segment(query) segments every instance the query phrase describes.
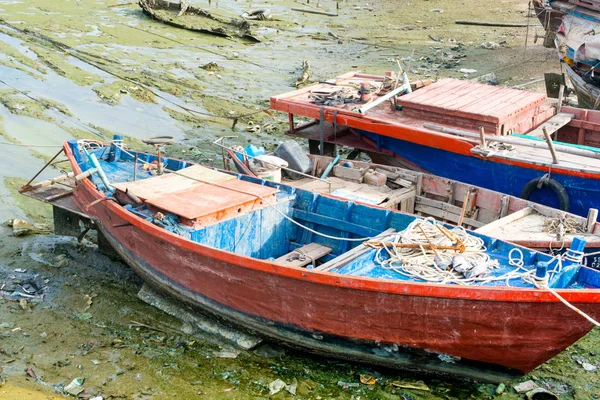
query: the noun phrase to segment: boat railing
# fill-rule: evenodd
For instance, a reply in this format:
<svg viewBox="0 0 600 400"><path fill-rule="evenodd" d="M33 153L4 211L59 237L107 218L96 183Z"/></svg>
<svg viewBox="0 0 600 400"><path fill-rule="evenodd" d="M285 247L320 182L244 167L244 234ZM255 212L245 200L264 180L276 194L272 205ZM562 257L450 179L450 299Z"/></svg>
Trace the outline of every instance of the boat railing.
<svg viewBox="0 0 600 400"><path fill-rule="evenodd" d="M308 178L326 183L328 186L328 193L331 193L331 181L298 171L287 167L283 167L279 165L260 159L261 163L277 167L290 172L295 173ZM227 150L246 157L250 159L256 158L253 156L249 156L246 152L237 150L233 148L224 145L224 140L228 138L237 138L237 136L226 136L218 138L218 139L211 143L217 146L224 150ZM222 157L225 165L225 156L223 153Z"/></svg>

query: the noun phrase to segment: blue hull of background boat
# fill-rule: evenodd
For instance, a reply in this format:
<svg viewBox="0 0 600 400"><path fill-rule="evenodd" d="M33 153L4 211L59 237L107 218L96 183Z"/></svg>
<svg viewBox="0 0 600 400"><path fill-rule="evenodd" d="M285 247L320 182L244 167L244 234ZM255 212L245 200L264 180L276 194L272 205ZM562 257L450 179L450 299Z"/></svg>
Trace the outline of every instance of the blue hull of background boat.
<svg viewBox="0 0 600 400"><path fill-rule="evenodd" d="M538 178L545 174L541 171L518 166L505 164L472 156L467 156L402 140L366 132L362 133L377 141L382 149L390 150L399 157L407 160L429 173L515 196L519 196L525 185L534 178ZM600 208L600 180L582 178L555 173L550 176L565 187L570 199L570 213L586 216L590 208ZM532 201L559 209L558 196L550 189L546 187L534 192L530 198Z"/></svg>

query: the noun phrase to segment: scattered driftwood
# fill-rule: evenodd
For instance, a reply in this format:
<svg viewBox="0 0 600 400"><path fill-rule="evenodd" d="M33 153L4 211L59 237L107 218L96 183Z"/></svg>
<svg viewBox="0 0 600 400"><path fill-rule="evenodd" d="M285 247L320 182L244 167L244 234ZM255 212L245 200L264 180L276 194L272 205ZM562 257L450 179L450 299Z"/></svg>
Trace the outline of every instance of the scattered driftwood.
<svg viewBox="0 0 600 400"><path fill-rule="evenodd" d="M461 20L456 20L455 22L456 24L465 25L487 26L500 27L527 27L528 25L529 24L521 23L512 23L490 22L477 21Z"/></svg>
<svg viewBox="0 0 600 400"><path fill-rule="evenodd" d="M304 60L302 63L303 67L303 72L299 79L296 81L295 86L298 87L303 84L307 83L310 73L310 66L308 61Z"/></svg>
<svg viewBox="0 0 600 400"><path fill-rule="evenodd" d="M256 42L260 42L260 40L252 35L249 23L242 19L228 19L217 17L206 11L189 4L187 0L184 0L180 2L168 0L139 0L139 5L142 9L144 13L154 19L175 27L212 35L228 38L232 38L236 37L250 40Z"/></svg>
<svg viewBox="0 0 600 400"><path fill-rule="evenodd" d="M317 14L331 16L338 16L338 14L337 13L327 12L315 10L308 9L292 8L293 11L295 11L307 13Z"/></svg>

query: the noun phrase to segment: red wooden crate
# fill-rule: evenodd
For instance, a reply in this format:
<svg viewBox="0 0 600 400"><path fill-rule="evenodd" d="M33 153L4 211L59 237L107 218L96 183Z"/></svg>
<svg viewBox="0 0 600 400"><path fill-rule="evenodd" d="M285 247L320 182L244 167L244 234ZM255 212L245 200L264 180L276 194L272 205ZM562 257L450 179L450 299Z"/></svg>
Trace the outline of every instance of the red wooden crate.
<svg viewBox="0 0 600 400"><path fill-rule="evenodd" d="M443 79L431 85L404 96L398 97L397 103L403 106L404 115L434 122L476 130L483 126L487 134L496 134L503 135L512 132L523 133L532 129L541 122L540 117L545 117L545 104L546 96L542 94L461 80L451 79Z"/></svg>

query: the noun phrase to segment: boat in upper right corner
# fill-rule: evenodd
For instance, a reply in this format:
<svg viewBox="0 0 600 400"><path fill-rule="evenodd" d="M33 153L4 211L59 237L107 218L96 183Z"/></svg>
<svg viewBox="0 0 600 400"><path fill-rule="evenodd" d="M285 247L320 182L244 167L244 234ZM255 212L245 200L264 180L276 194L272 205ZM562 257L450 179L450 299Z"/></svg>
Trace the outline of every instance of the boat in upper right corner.
<svg viewBox="0 0 600 400"><path fill-rule="evenodd" d="M582 108L596 110L600 108L600 71L599 67L600 63L600 1L591 0L581 1L577 0L563 1L547 1L535 0L534 5L535 11L546 32L544 39L544 47L557 47L561 62L561 66L574 88L578 101L578 105Z"/></svg>

